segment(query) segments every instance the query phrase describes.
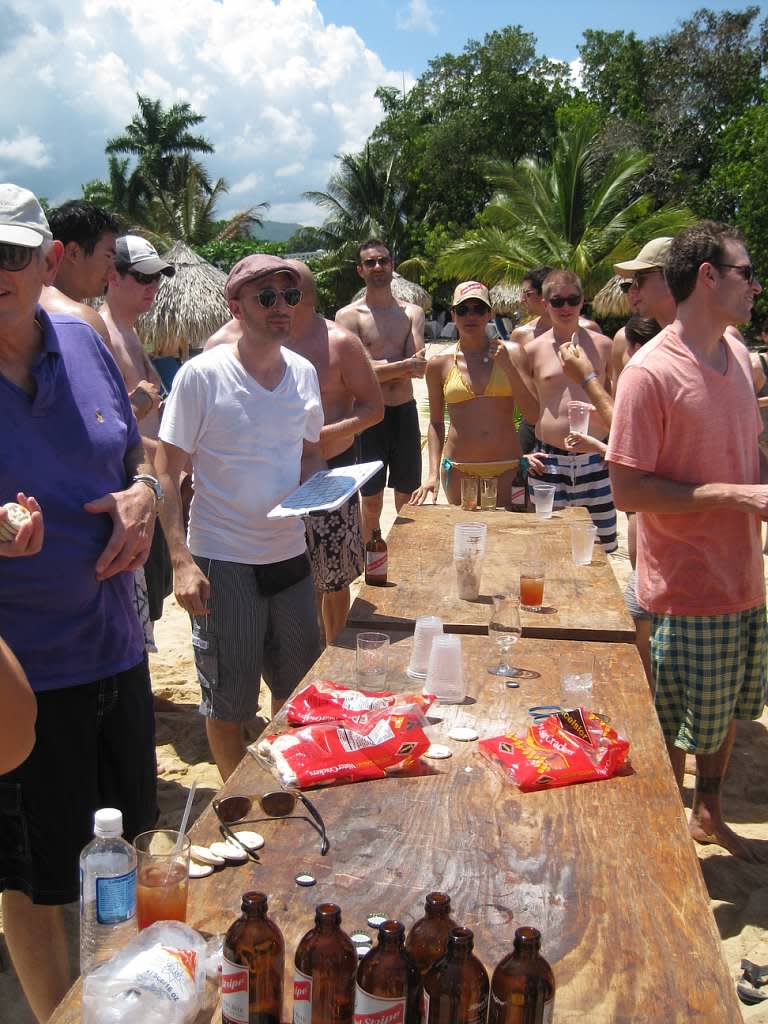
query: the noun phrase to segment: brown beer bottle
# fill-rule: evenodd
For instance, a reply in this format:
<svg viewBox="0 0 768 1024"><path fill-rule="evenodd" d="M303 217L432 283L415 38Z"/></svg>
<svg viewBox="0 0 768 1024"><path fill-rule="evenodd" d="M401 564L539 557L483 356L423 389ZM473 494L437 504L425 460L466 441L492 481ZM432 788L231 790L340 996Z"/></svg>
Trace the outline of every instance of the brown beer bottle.
<svg viewBox="0 0 768 1024"><path fill-rule="evenodd" d="M281 1024L283 1003L284 940L281 931L267 915L268 904L266 895L259 892L247 892L243 894L241 907L243 914L229 928L224 939L221 980L223 1024Z"/></svg>
<svg viewBox="0 0 768 1024"><path fill-rule="evenodd" d="M387 584L388 554L387 545L381 535L381 529L375 528L370 539L366 545L365 552L365 583L377 586L382 586Z"/></svg>
<svg viewBox="0 0 768 1024"><path fill-rule="evenodd" d="M449 896L441 892L432 892L427 895L425 902L425 915L412 926L406 941L406 948L414 960L422 976L426 973L433 964L445 955L449 932L457 923L450 918L451 905Z"/></svg>
<svg viewBox="0 0 768 1024"><path fill-rule="evenodd" d="M448 937L447 954L431 967L424 977L423 1024L486 1024L489 996L489 981L487 972L481 962L473 953L474 938L472 930L465 928L452 928Z"/></svg>
<svg viewBox="0 0 768 1024"><path fill-rule="evenodd" d="M356 980L358 961L356 950L348 935L341 929L341 909L334 903L322 903L316 907L314 928L304 935L296 949L293 1002L293 1024L352 1024L354 1013Z"/></svg>
<svg viewBox="0 0 768 1024"><path fill-rule="evenodd" d="M541 934L536 928L522 927L516 930L513 951L499 962L492 975L489 1019L488 1024L551 1024L553 1017L555 982L550 964L540 955Z"/></svg>
<svg viewBox="0 0 768 1024"><path fill-rule="evenodd" d="M422 988L420 975L404 944L404 927L399 921L387 920L380 925L377 946L370 950L361 961L358 967L354 1018L355 1024L420 1024L420 1016Z"/></svg>

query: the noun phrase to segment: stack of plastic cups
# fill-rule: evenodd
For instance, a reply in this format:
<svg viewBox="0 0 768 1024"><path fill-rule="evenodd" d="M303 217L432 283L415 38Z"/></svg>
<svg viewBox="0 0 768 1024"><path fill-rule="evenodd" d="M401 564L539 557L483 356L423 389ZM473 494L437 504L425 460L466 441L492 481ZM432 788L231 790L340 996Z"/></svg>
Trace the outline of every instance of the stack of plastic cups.
<svg viewBox="0 0 768 1024"><path fill-rule="evenodd" d="M458 595L460 599L477 600L479 594L482 563L486 545L487 527L485 523L461 523L454 526L454 563L456 567Z"/></svg>
<svg viewBox="0 0 768 1024"><path fill-rule="evenodd" d="M440 704L462 703L467 695L464 680L461 641L457 634L445 634L433 637L424 692L434 694Z"/></svg>
<svg viewBox="0 0 768 1024"><path fill-rule="evenodd" d="M434 616L421 616L416 619L410 662L406 671L411 678L425 679L427 673L433 638L443 633L443 624L441 618Z"/></svg>

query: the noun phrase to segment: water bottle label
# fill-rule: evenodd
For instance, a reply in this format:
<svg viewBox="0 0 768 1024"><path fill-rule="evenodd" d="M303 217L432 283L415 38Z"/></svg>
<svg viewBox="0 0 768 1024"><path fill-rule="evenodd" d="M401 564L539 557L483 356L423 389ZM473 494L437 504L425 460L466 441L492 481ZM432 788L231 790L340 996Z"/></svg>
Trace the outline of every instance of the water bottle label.
<svg viewBox="0 0 768 1024"><path fill-rule="evenodd" d="M96 909L96 919L99 924L118 924L129 920L134 917L136 910L136 869L123 875L108 877L96 877L95 881Z"/></svg>
<svg viewBox="0 0 768 1024"><path fill-rule="evenodd" d="M229 1024L249 1024L249 973L247 967L232 963L225 956L222 960L221 979L221 993L222 1019Z"/></svg>
<svg viewBox="0 0 768 1024"><path fill-rule="evenodd" d="M312 978L295 968L293 992L293 1024L311 1024L312 1014Z"/></svg>
<svg viewBox="0 0 768 1024"><path fill-rule="evenodd" d="M397 999L377 997L366 992L358 985L356 988L354 1024L405 1024L405 1016L406 998Z"/></svg>

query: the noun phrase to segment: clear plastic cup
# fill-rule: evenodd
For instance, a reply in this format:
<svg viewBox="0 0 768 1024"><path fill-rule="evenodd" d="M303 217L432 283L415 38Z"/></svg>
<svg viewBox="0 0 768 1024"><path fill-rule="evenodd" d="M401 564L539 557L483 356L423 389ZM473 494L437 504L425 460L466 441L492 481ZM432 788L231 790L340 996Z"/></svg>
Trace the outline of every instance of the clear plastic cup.
<svg viewBox="0 0 768 1024"><path fill-rule="evenodd" d="M598 529L593 524L572 524L570 528L572 555L574 563L581 565L587 565L591 564L594 545Z"/></svg>
<svg viewBox="0 0 768 1024"><path fill-rule="evenodd" d="M406 673L411 677L422 679L426 677L433 640L435 637L443 634L443 624L441 618L434 616L420 616L416 620L410 660Z"/></svg>
<svg viewBox="0 0 768 1024"><path fill-rule="evenodd" d="M466 556L481 557L485 554L487 532L487 527L485 523L462 523L454 525L454 559Z"/></svg>
<svg viewBox="0 0 768 1024"><path fill-rule="evenodd" d="M466 696L466 689L464 680L461 641L457 634L445 634L433 638L426 681L424 688L425 692L434 694L440 703L462 703Z"/></svg>
<svg viewBox="0 0 768 1024"><path fill-rule="evenodd" d="M538 518L546 519L551 518L553 510L553 505L555 493L555 485L541 482L531 482L530 487L533 497L535 508L535 513Z"/></svg>
<svg viewBox="0 0 768 1024"><path fill-rule="evenodd" d="M569 401L567 404L569 427L570 432L586 434L588 433L590 414L593 407L588 403L577 401Z"/></svg>
<svg viewBox="0 0 768 1024"><path fill-rule="evenodd" d="M381 690L384 686L386 681L390 640L388 635L376 632L362 632L357 634L356 653L356 676L358 684L362 689Z"/></svg>
<svg viewBox="0 0 768 1024"><path fill-rule="evenodd" d="M461 510L472 511L478 510L478 479L473 477L465 476L461 478Z"/></svg>
<svg viewBox="0 0 768 1024"><path fill-rule="evenodd" d="M559 655L560 673L561 706L568 710L582 706L589 706L592 693L594 666L594 655L581 653L568 653Z"/></svg>

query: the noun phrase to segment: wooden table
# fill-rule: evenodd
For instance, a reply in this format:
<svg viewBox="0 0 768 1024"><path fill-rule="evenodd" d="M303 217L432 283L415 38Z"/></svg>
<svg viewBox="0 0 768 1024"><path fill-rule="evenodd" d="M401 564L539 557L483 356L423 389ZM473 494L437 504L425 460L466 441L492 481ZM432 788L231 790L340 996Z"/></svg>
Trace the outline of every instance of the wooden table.
<svg viewBox="0 0 768 1024"><path fill-rule="evenodd" d="M572 561L569 524L590 522L584 508L563 509L544 521L531 514L502 511L468 513L455 506L411 506L396 521L387 538L389 558L388 583L385 587L363 585L349 612L348 625L361 629L412 629L417 616L429 614L441 616L447 632L486 634L492 606L491 594L510 587L517 588L521 561L538 559L546 561L545 604L541 612L520 611L525 636L635 643L635 628L604 552L596 543L591 566L579 566ZM453 526L462 522L486 522L488 529L479 600L469 601L458 598L453 557Z"/></svg>
<svg viewBox="0 0 768 1024"><path fill-rule="evenodd" d="M438 888L451 894L454 919L474 929L477 953L489 971L511 947L514 929L523 924L538 926L557 981L555 1024L683 1024L734 1024L742 1020L733 984L721 955L720 941L638 656L631 645L522 639L513 651L516 664L538 674L513 691L487 672L489 640L465 635L462 644L472 703L438 709L430 738L452 746L452 759L429 762L431 774L322 789L311 794L327 825L332 849L321 858L317 833L302 821L269 822L256 826L267 837L260 863L226 868L205 879L191 882L189 923L205 932L222 932L238 914L241 893L254 887L270 894L270 913L284 932L287 952L285 1021L290 1019L292 956L300 937L312 926L315 904L329 899L341 905L345 930L372 932L365 921L370 913L392 915L410 926L421 914L426 893ZM473 723L482 736L498 735L532 705L558 701L558 654L587 647L596 655L593 707L613 717L631 739L633 774L612 780L528 794L502 782L479 753L476 745L447 740L448 727L456 722ZM343 633L340 647L328 648L306 681L324 676L353 683L354 631ZM224 788L224 794L259 794L274 788L274 781L254 759L246 757ZM392 634L389 687L405 692L416 685L401 671L409 657L411 637ZM209 808L194 826L193 841L207 843L218 837L215 819ZM79 993L74 989L53 1017L54 1024L76 1024ZM299 888L293 879L302 871L318 879L314 888Z"/></svg>

